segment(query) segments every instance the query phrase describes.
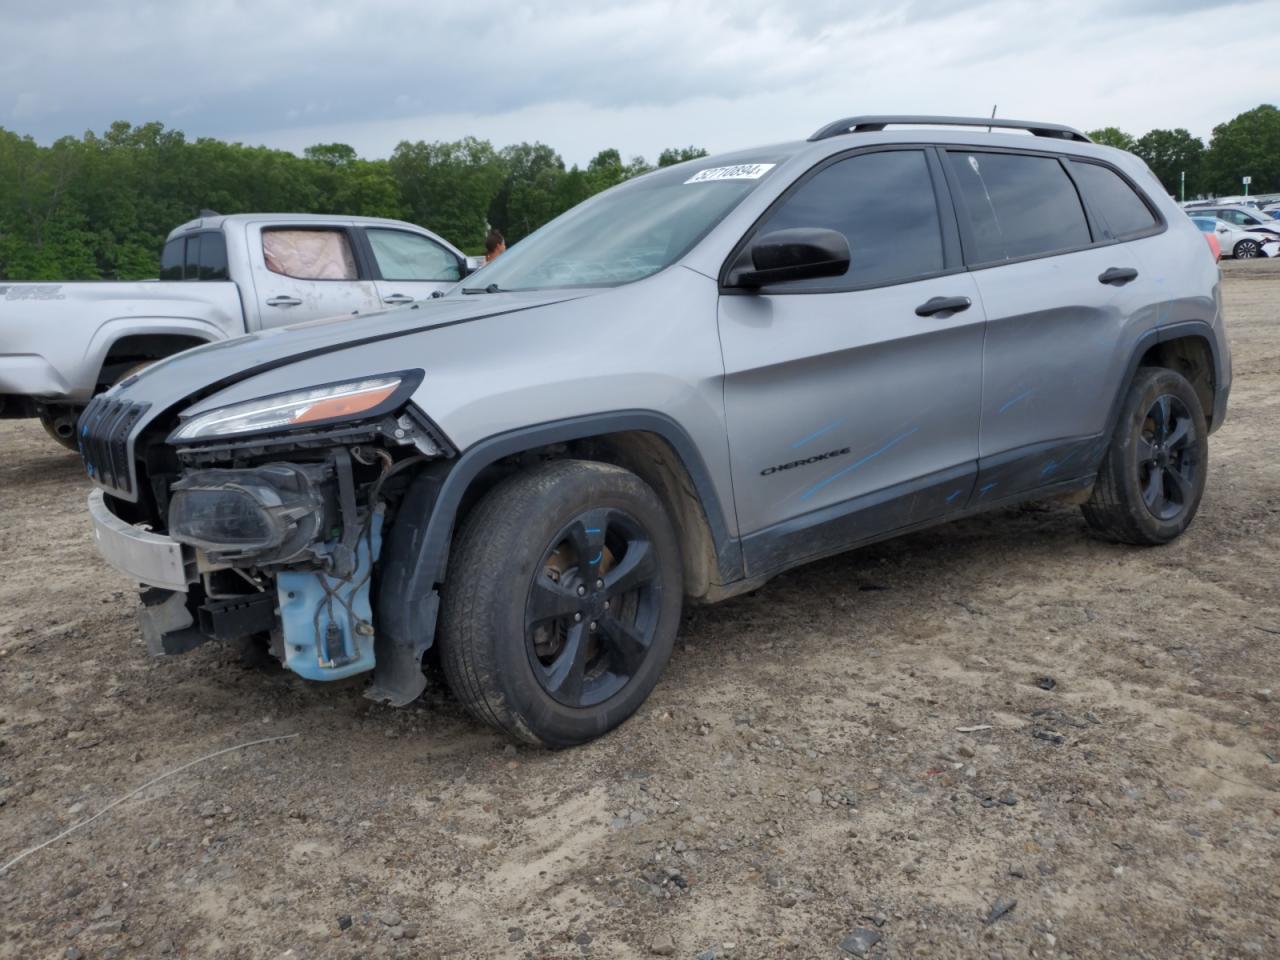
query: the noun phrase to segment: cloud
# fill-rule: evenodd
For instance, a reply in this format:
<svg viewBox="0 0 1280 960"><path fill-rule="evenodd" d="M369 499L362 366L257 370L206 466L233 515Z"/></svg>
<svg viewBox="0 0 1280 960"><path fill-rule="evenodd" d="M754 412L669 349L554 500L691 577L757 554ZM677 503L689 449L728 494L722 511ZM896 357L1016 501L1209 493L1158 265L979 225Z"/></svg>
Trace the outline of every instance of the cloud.
<svg viewBox="0 0 1280 960"><path fill-rule="evenodd" d="M1280 38L1280 3L1234 11L1213 0L1130 0L1120 8L1103 0L804 0L736 0L603 0L583 6L545 0L490 0L482 4L425 4L417 0L311 0L203 0L199 4L152 0L62 0L58 3L0 7L0 34L10 39L0 66L0 124L47 140L105 126L114 120L164 120L190 133L298 148L310 142L346 140L366 155L386 154L399 139L450 137L472 132L502 143L541 138L580 163L605 145L652 157L665 145L691 143L727 147L802 136L836 116L857 112L986 113L997 102L1002 115L1025 115L1094 127L1116 123L1140 133L1153 126L1185 126L1200 134L1260 99L1189 68L1202 59L1204 35L1211 34L1222 57ZM1247 38L1235 25L1247 14Z"/></svg>

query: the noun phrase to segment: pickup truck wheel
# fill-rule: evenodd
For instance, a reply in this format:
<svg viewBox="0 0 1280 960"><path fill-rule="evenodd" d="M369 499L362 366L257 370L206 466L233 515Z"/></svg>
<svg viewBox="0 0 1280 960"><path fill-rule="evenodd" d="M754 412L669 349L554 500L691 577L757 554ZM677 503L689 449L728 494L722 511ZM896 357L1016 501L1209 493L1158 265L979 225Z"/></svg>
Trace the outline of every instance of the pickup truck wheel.
<svg viewBox="0 0 1280 960"><path fill-rule="evenodd" d="M1081 507L1087 522L1098 532L1116 541L1144 545L1164 544L1178 537L1192 522L1203 494L1208 463L1207 428L1199 397L1186 379L1173 370L1162 368L1140 368L1127 394L1121 414L1089 501Z"/></svg>
<svg viewBox="0 0 1280 960"><path fill-rule="evenodd" d="M68 450L79 452L77 426L80 409L75 407L59 405L40 408L38 414L41 425L50 437Z"/></svg>
<svg viewBox="0 0 1280 960"><path fill-rule="evenodd" d="M556 748L580 744L606 733L634 713L651 692L669 658L679 622L682 600L681 556L673 526L657 496L638 476L615 466L586 461L556 461L504 481L479 502L466 519L453 552L444 591L439 648L441 664L451 690L473 715L524 742Z"/></svg>

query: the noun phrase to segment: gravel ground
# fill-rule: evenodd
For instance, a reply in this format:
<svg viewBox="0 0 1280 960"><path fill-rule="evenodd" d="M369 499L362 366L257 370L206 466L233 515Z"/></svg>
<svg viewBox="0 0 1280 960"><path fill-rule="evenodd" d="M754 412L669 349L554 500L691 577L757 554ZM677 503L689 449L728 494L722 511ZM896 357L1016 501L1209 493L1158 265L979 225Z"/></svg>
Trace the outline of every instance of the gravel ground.
<svg viewBox="0 0 1280 960"><path fill-rule="evenodd" d="M739 600L690 612L664 680L641 712L617 732L585 748L556 753L520 750L471 722L438 690L404 711L370 706L356 684L310 685L283 672L249 668L213 645L167 663L146 658L135 624L131 586L96 559L82 505L89 488L76 461L27 422L0 423L0 862L70 826L160 774L222 748L276 735L299 736L224 754L164 780L0 875L0 957L854 957L1277 957L1280 949L1280 261L1224 265L1236 378L1228 424L1212 438L1209 489L1191 532L1165 549L1124 548L1091 539L1076 508L1040 504L961 522L802 568Z"/></svg>

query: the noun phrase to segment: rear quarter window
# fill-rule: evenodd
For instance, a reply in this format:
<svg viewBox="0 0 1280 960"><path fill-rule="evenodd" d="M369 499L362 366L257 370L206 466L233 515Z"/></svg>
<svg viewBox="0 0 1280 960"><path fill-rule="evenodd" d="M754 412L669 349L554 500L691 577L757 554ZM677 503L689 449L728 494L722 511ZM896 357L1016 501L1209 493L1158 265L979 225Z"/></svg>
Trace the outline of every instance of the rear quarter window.
<svg viewBox="0 0 1280 960"><path fill-rule="evenodd" d="M185 238L180 237L168 241L163 247L160 265L159 279L166 281L179 281L183 279L183 273Z"/></svg>
<svg viewBox="0 0 1280 960"><path fill-rule="evenodd" d="M1122 240L1141 235L1158 226L1158 220L1144 199L1118 173L1100 164L1083 161L1070 160L1070 167L1103 234L1101 239Z"/></svg>
<svg viewBox="0 0 1280 960"><path fill-rule="evenodd" d="M219 232L208 232L203 234L196 263L198 279L204 281L229 280L229 273L225 237ZM190 259L190 250L187 255Z"/></svg>

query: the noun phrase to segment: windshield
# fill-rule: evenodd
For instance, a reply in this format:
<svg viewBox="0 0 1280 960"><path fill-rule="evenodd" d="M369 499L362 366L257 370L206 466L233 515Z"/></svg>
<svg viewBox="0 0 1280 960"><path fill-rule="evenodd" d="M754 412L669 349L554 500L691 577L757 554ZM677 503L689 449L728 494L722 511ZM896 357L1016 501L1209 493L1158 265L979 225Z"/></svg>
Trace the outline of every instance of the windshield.
<svg viewBox="0 0 1280 960"><path fill-rule="evenodd" d="M770 161L697 169L693 164L660 171L623 184L575 207L527 237L462 283L462 291L493 292L572 286L601 286L622 284L648 277L677 261L730 212L776 165Z"/></svg>

